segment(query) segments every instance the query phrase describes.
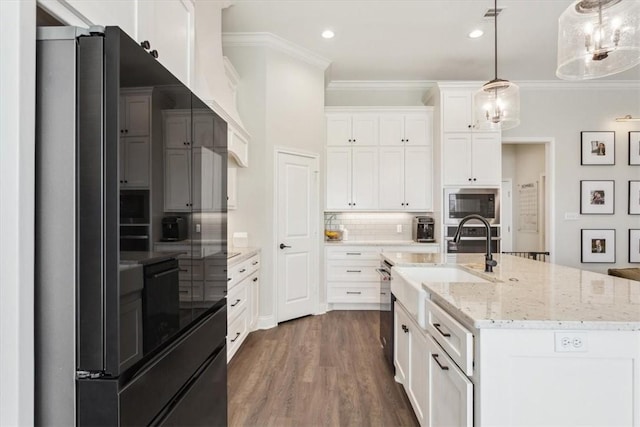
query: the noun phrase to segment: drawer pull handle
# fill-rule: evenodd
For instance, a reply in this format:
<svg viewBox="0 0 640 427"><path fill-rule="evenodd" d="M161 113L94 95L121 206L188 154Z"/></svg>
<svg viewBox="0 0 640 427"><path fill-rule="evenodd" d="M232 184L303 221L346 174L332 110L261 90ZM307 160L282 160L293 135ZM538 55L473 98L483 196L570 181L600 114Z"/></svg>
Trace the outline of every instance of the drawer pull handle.
<svg viewBox="0 0 640 427"><path fill-rule="evenodd" d="M180 290L179 293L182 294L189 294L189 291L187 290Z"/></svg>
<svg viewBox="0 0 640 427"><path fill-rule="evenodd" d="M440 368L443 370L449 370L449 367L447 366L442 365L439 361L438 356L440 355L436 354L432 354L432 357Z"/></svg>
<svg viewBox="0 0 640 427"><path fill-rule="evenodd" d="M380 295L385 295L388 293L384 292L380 292Z"/></svg>
<svg viewBox="0 0 640 427"><path fill-rule="evenodd" d="M355 294L360 295L361 293L361 291L348 291L345 293L350 294Z"/></svg>
<svg viewBox="0 0 640 427"><path fill-rule="evenodd" d="M360 273L363 271L359 270L346 270L347 273Z"/></svg>
<svg viewBox="0 0 640 427"><path fill-rule="evenodd" d="M238 333L237 331L235 338L230 340L231 343L232 341L232 343L236 341L240 335L239 331Z"/></svg>
<svg viewBox="0 0 640 427"><path fill-rule="evenodd" d="M452 335L449 333L444 332L440 329L441 325L438 323L433 323L434 328L444 337L449 337Z"/></svg>
<svg viewBox="0 0 640 427"><path fill-rule="evenodd" d="M257 282L258 280L257 276L256 278L253 278L253 282Z"/></svg>
<svg viewBox="0 0 640 427"><path fill-rule="evenodd" d="M240 299L236 299L235 303L231 304L231 307L234 307L238 305L241 300Z"/></svg>
<svg viewBox="0 0 640 427"><path fill-rule="evenodd" d="M187 272L190 270L186 269L179 269L180 272Z"/></svg>
<svg viewBox="0 0 640 427"><path fill-rule="evenodd" d="M406 333L410 332L409 331L408 327L404 324L401 325L403 331Z"/></svg>
<svg viewBox="0 0 640 427"><path fill-rule="evenodd" d="M238 272L240 273L244 273L246 270L247 269L242 269Z"/></svg>
<svg viewBox="0 0 640 427"><path fill-rule="evenodd" d="M351 252L347 252L346 255L352 255L357 256L361 255L361 253Z"/></svg>
<svg viewBox="0 0 640 427"><path fill-rule="evenodd" d="M257 261L255 261L251 264L255 266L256 265L260 262Z"/></svg>
<svg viewBox="0 0 640 427"><path fill-rule="evenodd" d="M232 280L232 278L227 278L227 280L228 282Z"/></svg>

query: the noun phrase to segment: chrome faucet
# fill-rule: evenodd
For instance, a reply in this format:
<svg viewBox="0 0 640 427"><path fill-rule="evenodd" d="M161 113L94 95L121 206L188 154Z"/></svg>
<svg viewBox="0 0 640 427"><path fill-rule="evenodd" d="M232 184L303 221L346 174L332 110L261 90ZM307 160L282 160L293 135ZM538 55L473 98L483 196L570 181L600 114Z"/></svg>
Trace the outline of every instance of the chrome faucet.
<svg viewBox="0 0 640 427"><path fill-rule="evenodd" d="M457 243L460 241L461 237L462 228L465 223L470 220L475 219L481 221L484 225L486 229L486 243L485 266L485 272L493 272L493 267L497 265L497 262L493 259L491 251L491 228L489 222L485 218L480 215L476 214L470 214L462 219L460 222L453 238L453 242Z"/></svg>

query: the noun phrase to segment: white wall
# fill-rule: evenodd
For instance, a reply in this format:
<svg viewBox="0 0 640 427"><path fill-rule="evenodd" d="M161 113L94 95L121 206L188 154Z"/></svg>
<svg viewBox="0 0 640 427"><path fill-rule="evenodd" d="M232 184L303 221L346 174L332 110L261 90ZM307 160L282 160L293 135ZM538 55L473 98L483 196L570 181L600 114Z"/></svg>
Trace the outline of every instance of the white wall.
<svg viewBox="0 0 640 427"><path fill-rule="evenodd" d="M241 78L237 93L238 109L252 138L249 148L250 168L238 168L238 209L229 212L228 223L229 236L235 231L247 231L249 235L249 244L262 250L260 301L260 327L267 327L276 325L275 275L276 249L277 243L274 239L274 205L275 147L281 147L319 154L322 158L324 142L324 70L269 47L225 47L224 52L238 72ZM323 220L319 210L318 221ZM321 292L320 301L326 299ZM320 190L324 195L324 186Z"/></svg>
<svg viewBox="0 0 640 427"><path fill-rule="evenodd" d="M545 173L545 148L543 144L502 144L502 179L512 178L513 188L512 201L513 251L542 251L546 249L541 244L541 239L544 234L544 226L541 209L543 205L540 198L543 194L541 188L543 184L540 180L540 175ZM534 182L538 184L538 231L522 231L519 223L520 207L520 197L519 192L520 186Z"/></svg>
<svg viewBox="0 0 640 427"><path fill-rule="evenodd" d="M640 122L617 123L614 118L629 114L637 115L640 110L640 67L636 67L638 80L621 84L615 82L597 81L589 83L522 86L521 91L521 126L504 132L503 138L514 137L555 137L555 185L553 197L555 203L556 247L549 250L556 252L556 263L594 271L603 272L612 267L628 267L628 228L640 228L640 217L627 215L627 181L640 179L640 168L627 165L628 147L628 131L640 129ZM578 221L564 220L565 214L580 212L580 180L615 180L615 215L581 215ZM616 264L580 264L580 230L586 228L616 228ZM580 131L616 131L615 166L580 166Z"/></svg>
<svg viewBox="0 0 640 427"><path fill-rule="evenodd" d="M2 1L0 3L0 51L2 55L0 67L0 234L2 243L0 247L0 426L28 426L34 424L34 293L34 233L35 107L35 23L36 7L35 0Z"/></svg>

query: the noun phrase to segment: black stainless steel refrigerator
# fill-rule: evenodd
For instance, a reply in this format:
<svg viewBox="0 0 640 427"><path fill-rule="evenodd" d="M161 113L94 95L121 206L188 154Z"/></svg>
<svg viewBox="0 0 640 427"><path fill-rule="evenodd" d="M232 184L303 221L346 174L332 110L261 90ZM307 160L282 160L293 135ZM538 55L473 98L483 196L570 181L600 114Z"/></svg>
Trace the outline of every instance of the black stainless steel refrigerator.
<svg viewBox="0 0 640 427"><path fill-rule="evenodd" d="M36 210L36 397L36 424L41 425L81 425L126 426L151 425L210 426L227 424L226 365L226 192L227 124L136 42L116 27L81 29L73 27L38 27L37 48ZM120 252L121 234L145 237L150 248L161 239L161 219L166 214L185 216L192 230L169 270L158 272L144 265L124 261ZM125 166L137 173L144 169L148 181L141 185L148 194L148 223L120 223L120 196L131 189L122 173ZM144 90L143 107L130 115L124 94ZM166 111L180 118L184 136L167 132ZM182 267L197 262L210 266L206 278ZM130 120L144 120L144 131L132 136ZM127 145L140 142L137 153L126 153ZM187 201L178 206L170 198L177 194Z"/></svg>

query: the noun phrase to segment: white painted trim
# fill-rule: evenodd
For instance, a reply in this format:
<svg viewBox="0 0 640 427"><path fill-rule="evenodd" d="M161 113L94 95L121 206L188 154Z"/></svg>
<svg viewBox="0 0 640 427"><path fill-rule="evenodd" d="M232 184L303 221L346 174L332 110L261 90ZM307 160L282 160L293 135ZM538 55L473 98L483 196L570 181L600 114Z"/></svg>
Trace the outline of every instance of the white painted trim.
<svg viewBox="0 0 640 427"><path fill-rule="evenodd" d="M274 34L267 32L222 32L222 43L223 47L267 47L285 53L306 63L324 70L330 65L331 61L311 51Z"/></svg>
<svg viewBox="0 0 640 427"><path fill-rule="evenodd" d="M486 82L476 81L447 81L413 80L404 81L398 80L337 80L327 83L326 92L337 91L356 91L371 90L378 91L401 90L430 90L436 87L443 89L478 89ZM528 90L548 89L549 90L568 89L572 90L595 89L636 89L640 88L640 81L636 80L593 80L581 81L545 80L530 80L516 81L512 81L517 84L521 89Z"/></svg>
<svg viewBox="0 0 640 427"><path fill-rule="evenodd" d="M504 231L505 227L510 227L509 234L509 246L508 251L513 251L513 241L514 229L513 225L514 221L513 214L513 178L502 178L501 192L502 192L500 204L502 210L501 217L501 252L505 250L504 243L506 240L504 235ZM511 198L510 196L511 203L509 207L510 213L510 222L505 224L504 219L505 219L504 210L505 212L504 194L505 182L508 186L509 190L511 193Z"/></svg>
<svg viewBox="0 0 640 427"><path fill-rule="evenodd" d="M87 28L93 24L93 22L79 12L65 0L37 0L37 5L46 11L55 18L67 25L69 25Z"/></svg>
<svg viewBox="0 0 640 427"><path fill-rule="evenodd" d="M188 81L186 83L188 87L192 90L194 89L195 79L195 66L194 68L195 60L195 0L180 0L182 5L188 13L189 23L187 30L188 46L187 76L186 77Z"/></svg>
<svg viewBox="0 0 640 427"><path fill-rule="evenodd" d="M405 81L399 80L334 80L329 83L326 88L326 91L353 91L364 90L422 90L429 89L437 85L437 81L425 80L409 80Z"/></svg>
<svg viewBox="0 0 640 427"><path fill-rule="evenodd" d="M273 328L278 326L274 315L269 315L271 316L259 316L257 321L256 330L264 330Z"/></svg>
<svg viewBox="0 0 640 427"><path fill-rule="evenodd" d="M434 111L434 106L340 106L338 107L325 107L325 113L343 113L366 112L372 113L375 112L386 112L409 113L421 113Z"/></svg>
<svg viewBox="0 0 640 427"><path fill-rule="evenodd" d="M36 0L7 1L0 0L0 49L2 56L0 67L0 171L0 234L2 241L0 248L0 426L25 426L34 425L34 373L35 369L34 344L34 293L35 267L34 263L35 241L35 152L36 40Z"/></svg>
<svg viewBox="0 0 640 427"><path fill-rule="evenodd" d="M502 144L536 144L545 143L545 167L547 194L549 204L548 209L549 214L545 226L546 239L548 239L548 244L547 248L550 253L549 261L554 264L557 252L556 245L556 222L555 199L556 194L555 153L555 137L516 137L502 136Z"/></svg>
<svg viewBox="0 0 640 427"><path fill-rule="evenodd" d="M319 153L299 149L280 146L275 146L273 159L274 171L273 178L274 182L273 201L273 224L272 231L273 235L272 240L274 249L278 242L278 201L279 197L278 190L279 177L278 160L279 154L295 155L312 159L316 161L318 169L316 184L316 209L319 215L321 215L320 206L321 199L320 192L320 170L321 165ZM321 268L320 261L321 245L319 227L317 221L312 221L316 237L316 244L311 246L315 246L317 251L316 262L316 280L312 290L314 297L314 306L311 313L317 313L319 309L320 269ZM273 293L273 316L277 326L278 320L278 307L279 289L277 259L277 250L273 258L274 266L272 273Z"/></svg>
<svg viewBox="0 0 640 427"><path fill-rule="evenodd" d="M231 84L236 88L241 79L237 71L227 56L223 56L223 62L226 76Z"/></svg>

